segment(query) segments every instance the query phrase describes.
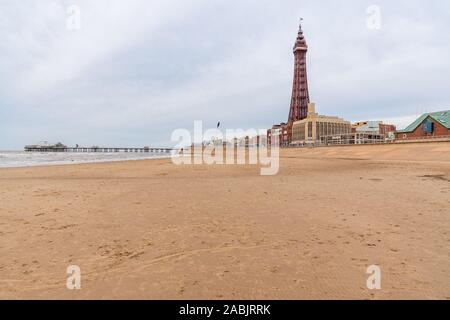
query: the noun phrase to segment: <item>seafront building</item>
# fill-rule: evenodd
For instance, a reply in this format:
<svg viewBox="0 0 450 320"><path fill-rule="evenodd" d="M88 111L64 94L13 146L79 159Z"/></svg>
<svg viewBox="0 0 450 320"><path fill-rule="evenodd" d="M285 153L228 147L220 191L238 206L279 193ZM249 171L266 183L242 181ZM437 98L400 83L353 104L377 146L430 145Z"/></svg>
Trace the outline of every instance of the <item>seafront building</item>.
<svg viewBox="0 0 450 320"><path fill-rule="evenodd" d="M302 120L294 122L292 128L292 140L290 144L292 146L315 145L320 143L323 136L324 137L346 134L350 134L352 131L352 127L350 122L340 118L336 117L320 115L315 112L315 103L309 103L307 117Z"/></svg>
<svg viewBox="0 0 450 320"><path fill-rule="evenodd" d="M450 138L450 110L436 112L423 114L405 129L396 132L396 140L403 141L412 140L427 139L446 138Z"/></svg>
<svg viewBox="0 0 450 320"><path fill-rule="evenodd" d="M287 123L283 123L275 125L270 129L268 130L267 135L267 141L268 145L272 145L272 139L278 139L278 145L282 147L286 147L290 145L289 127Z"/></svg>
<svg viewBox="0 0 450 320"><path fill-rule="evenodd" d="M363 121L361 122L357 122L352 125L352 132L363 133L375 133L383 135L394 138L394 137L396 130L396 126L391 124L385 124L384 122L380 121Z"/></svg>

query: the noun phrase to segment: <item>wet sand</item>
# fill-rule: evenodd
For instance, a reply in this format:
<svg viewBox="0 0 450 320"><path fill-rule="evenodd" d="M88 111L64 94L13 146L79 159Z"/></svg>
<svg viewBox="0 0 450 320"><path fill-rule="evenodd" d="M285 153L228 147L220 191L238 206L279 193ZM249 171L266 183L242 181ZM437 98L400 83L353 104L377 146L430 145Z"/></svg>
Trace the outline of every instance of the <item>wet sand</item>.
<svg viewBox="0 0 450 320"><path fill-rule="evenodd" d="M281 151L279 175L260 177L258 166L175 166L168 160L154 160L28 168L0 169L0 299L7 299L241 299L450 299L450 143L325 148ZM366 268L371 265L379 265L382 273L382 290L368 290ZM81 267L81 290L68 290L66 269L70 264Z"/></svg>

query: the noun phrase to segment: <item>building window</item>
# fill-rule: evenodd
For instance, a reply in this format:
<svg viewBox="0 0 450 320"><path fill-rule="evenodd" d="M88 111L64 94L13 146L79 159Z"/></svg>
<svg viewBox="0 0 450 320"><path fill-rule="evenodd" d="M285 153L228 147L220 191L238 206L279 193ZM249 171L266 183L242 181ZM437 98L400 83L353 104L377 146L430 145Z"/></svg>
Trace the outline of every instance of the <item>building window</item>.
<svg viewBox="0 0 450 320"><path fill-rule="evenodd" d="M434 123L431 121L428 120L423 123L423 131L425 134L429 134L433 133L434 129Z"/></svg>

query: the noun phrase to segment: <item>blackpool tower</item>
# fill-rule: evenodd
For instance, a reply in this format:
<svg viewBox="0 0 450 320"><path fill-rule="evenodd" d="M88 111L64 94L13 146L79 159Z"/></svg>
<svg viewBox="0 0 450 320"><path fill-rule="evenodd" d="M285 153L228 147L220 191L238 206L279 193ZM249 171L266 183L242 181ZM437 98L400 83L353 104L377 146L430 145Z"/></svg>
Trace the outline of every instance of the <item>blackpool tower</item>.
<svg viewBox="0 0 450 320"><path fill-rule="evenodd" d="M292 94L288 124L290 128L294 122L305 119L307 117L309 98L306 64L306 56L308 48L302 29L301 22L298 33L298 34L293 51L294 51L295 61L295 65Z"/></svg>

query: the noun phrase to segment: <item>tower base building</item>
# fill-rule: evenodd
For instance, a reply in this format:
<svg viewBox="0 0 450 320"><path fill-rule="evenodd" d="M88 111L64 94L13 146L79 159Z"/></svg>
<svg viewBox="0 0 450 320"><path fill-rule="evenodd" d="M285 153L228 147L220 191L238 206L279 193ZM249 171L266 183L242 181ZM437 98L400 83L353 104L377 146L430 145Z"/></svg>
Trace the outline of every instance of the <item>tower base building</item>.
<svg viewBox="0 0 450 320"><path fill-rule="evenodd" d="M315 112L315 103L309 103L307 117L302 120L294 122L292 128L292 140L290 144L292 146L317 145L321 143L322 137L328 136L348 134L352 132L352 126L350 122L340 118L336 117L320 115Z"/></svg>

